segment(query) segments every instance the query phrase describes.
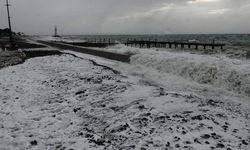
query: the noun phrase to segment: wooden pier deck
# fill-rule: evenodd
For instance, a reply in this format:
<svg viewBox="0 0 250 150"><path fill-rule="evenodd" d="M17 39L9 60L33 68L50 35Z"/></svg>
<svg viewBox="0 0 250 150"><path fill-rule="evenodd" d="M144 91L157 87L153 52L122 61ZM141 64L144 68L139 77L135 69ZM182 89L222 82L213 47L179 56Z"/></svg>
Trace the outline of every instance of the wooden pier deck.
<svg viewBox="0 0 250 150"><path fill-rule="evenodd" d="M160 48L167 48L165 47L172 48L193 48L198 49L199 47L203 47L201 48L205 49L209 47L213 49L216 49L214 48L218 47L222 50L225 45L226 44L211 43L207 43L189 42L173 42L155 41L130 41L123 43L128 46L133 46L142 48L146 47L147 48L155 47Z"/></svg>

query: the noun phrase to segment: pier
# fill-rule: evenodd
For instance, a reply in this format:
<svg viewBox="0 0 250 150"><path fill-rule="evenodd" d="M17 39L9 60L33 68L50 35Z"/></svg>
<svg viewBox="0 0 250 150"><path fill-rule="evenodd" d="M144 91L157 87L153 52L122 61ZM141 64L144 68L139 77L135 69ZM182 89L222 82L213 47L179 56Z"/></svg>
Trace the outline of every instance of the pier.
<svg viewBox="0 0 250 150"><path fill-rule="evenodd" d="M134 41L129 41L124 43L125 45L130 46L138 47L143 48L149 48L153 47L160 48L190 48L188 49L193 48L197 49L201 47L204 49L209 48L209 47L213 49L217 48L218 46L221 50L226 45L224 44L219 44L212 42L214 43L207 43L189 42L173 42L155 41L140 41L132 40Z"/></svg>
<svg viewBox="0 0 250 150"><path fill-rule="evenodd" d="M153 48L151 47L160 48L168 48L172 49L174 48L178 48L185 49L183 48L194 49L206 49L210 48L213 49L217 48L222 49L224 48L225 44L219 43L215 43L215 41L210 42L212 43L198 42L187 42L167 41L158 41L156 38L154 41L150 40L146 40L128 39L118 39L116 40L108 38L85 38L86 42L64 42L64 43L78 46L89 47L105 47L115 45L115 44L120 43L124 44L127 46L143 48Z"/></svg>

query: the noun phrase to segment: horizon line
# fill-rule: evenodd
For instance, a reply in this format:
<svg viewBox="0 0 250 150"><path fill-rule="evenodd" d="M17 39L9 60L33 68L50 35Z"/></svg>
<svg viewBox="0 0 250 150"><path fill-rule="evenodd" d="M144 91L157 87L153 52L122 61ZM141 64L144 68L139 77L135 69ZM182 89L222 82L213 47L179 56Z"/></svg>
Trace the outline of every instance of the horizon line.
<svg viewBox="0 0 250 150"><path fill-rule="evenodd" d="M140 35L144 36L142 35L243 35L241 34L245 35L249 35L250 33L179 33L165 34L149 33L137 33L139 34L133 33L134 34L130 33L111 33L101 34L95 33L97 34L92 34L88 33L90 34L58 34L61 36L85 36L83 35L88 36L95 36L100 35L98 36L111 35L116 35L114 36L122 35L127 36ZM52 34L27 34L25 35L43 36L52 36Z"/></svg>

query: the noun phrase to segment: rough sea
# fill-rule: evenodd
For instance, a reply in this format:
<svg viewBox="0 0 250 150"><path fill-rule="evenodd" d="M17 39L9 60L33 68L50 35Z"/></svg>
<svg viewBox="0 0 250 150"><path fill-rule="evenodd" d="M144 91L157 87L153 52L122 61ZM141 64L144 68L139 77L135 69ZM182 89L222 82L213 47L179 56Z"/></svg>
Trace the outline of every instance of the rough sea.
<svg viewBox="0 0 250 150"><path fill-rule="evenodd" d="M76 41L89 39L91 41L99 41L105 39L112 39L112 41L120 41L122 42L128 40L128 39L133 40L149 40L156 41L154 40L161 41L183 42L187 42L191 40L193 41L194 40L198 42L207 43L213 43L213 41L216 43L221 43L226 44L226 45L223 50L218 50L220 49L214 50L212 51L210 47L210 51L203 51L201 47L199 51L194 51L191 49L193 53L214 54L224 54L229 57L234 58L238 58L243 59L247 57L247 53L250 53L250 34L179 34L177 35L72 35L62 36L63 41L64 40L69 40ZM191 51L186 48L183 50L189 51Z"/></svg>

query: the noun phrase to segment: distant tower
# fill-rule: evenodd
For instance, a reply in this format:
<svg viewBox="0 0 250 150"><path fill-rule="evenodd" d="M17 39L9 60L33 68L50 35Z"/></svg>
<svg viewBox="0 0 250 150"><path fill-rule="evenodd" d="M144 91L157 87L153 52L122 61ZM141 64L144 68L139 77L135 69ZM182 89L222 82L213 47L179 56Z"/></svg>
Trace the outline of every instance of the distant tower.
<svg viewBox="0 0 250 150"><path fill-rule="evenodd" d="M55 25L54 32L54 37L58 37L58 31L56 26Z"/></svg>

